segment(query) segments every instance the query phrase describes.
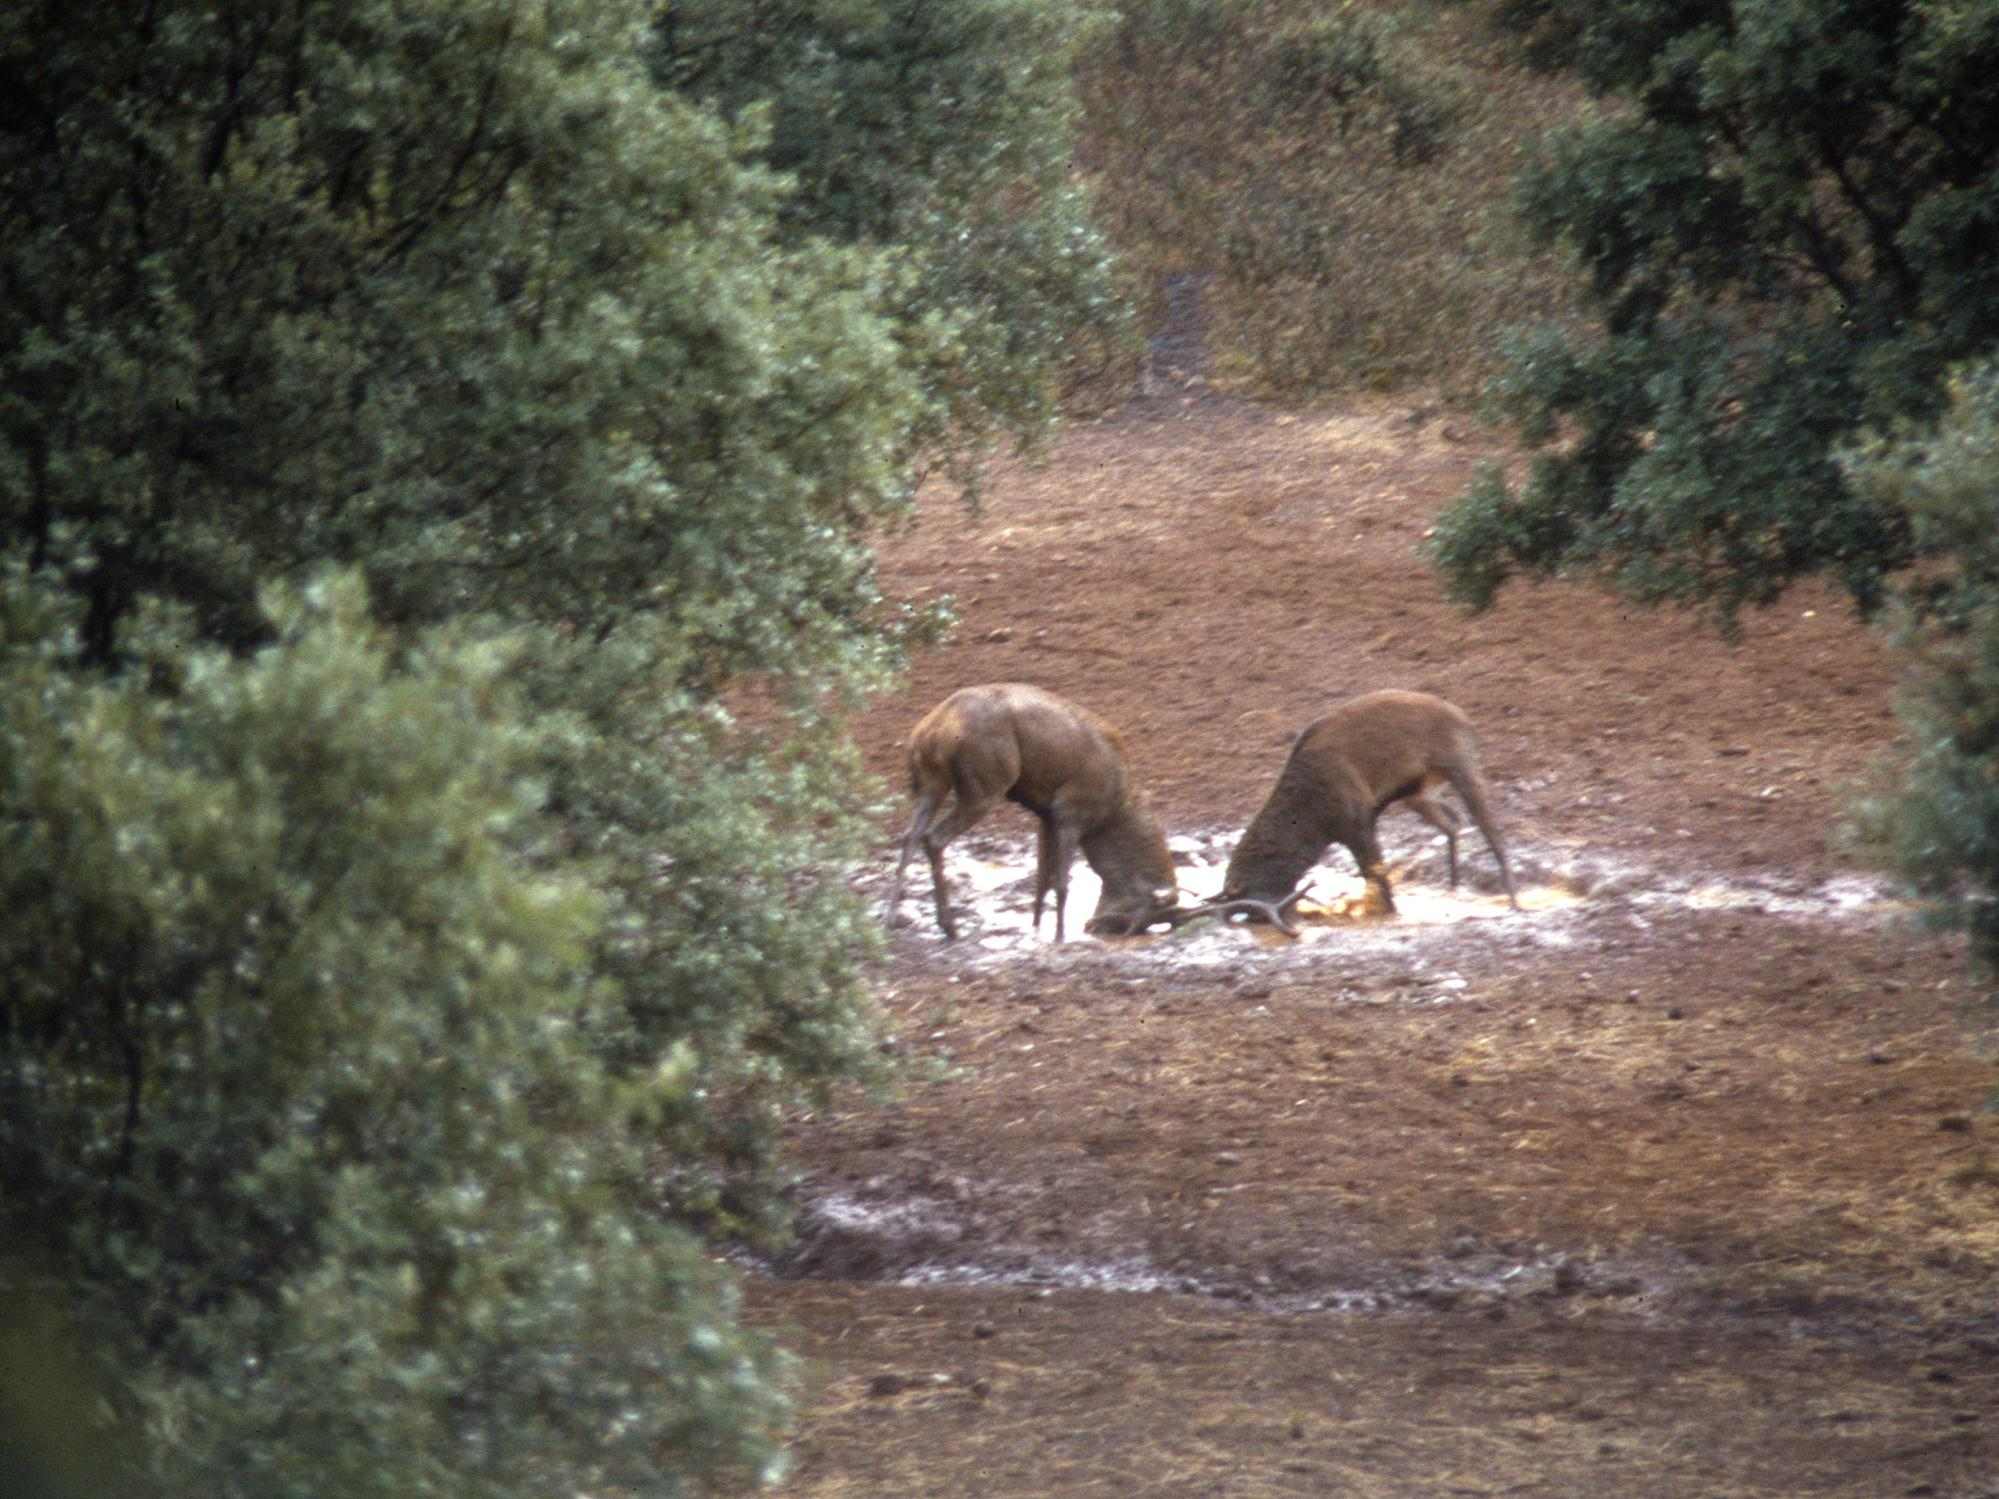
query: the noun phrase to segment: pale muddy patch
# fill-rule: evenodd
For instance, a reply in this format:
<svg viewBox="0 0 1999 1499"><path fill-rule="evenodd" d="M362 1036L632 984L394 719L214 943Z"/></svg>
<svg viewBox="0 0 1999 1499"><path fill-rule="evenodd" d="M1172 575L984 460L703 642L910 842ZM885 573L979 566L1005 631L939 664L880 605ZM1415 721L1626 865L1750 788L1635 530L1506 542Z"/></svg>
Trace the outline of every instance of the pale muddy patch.
<svg viewBox="0 0 1999 1499"><path fill-rule="evenodd" d="M1483 933L1510 945L1564 948L1588 941L1594 919L1613 912L1641 929L1657 914L1673 911L1732 911L1796 921L1888 921L1910 909L1887 882L1851 873L1817 881L1788 880L1778 875L1732 880L1664 873L1628 857L1518 845L1509 850L1520 907L1509 906L1488 851L1460 835L1458 887L1449 885L1444 841L1439 837L1389 862L1396 909L1388 915L1371 910L1364 884L1343 848L1333 847L1302 881L1308 893L1296 910L1297 937L1243 918L1205 917L1172 929L1162 923L1142 934L1096 937L1083 931L1102 891L1097 875L1080 859L1071 873L1063 944L1056 944L1052 893L1037 928L1032 908L1036 853L1034 844L991 835L964 839L947 851L946 864L961 935L950 951L979 967L1029 957L1041 964L1110 960L1142 969L1202 970L1239 964L1249 952L1306 963L1335 955L1366 960L1418 956L1426 940L1444 932ZM1170 838L1183 905L1196 905L1219 894L1235 830ZM938 939L928 872L907 883L900 916L920 941ZM879 894L886 886L872 873L867 881Z"/></svg>
<svg viewBox="0 0 1999 1499"><path fill-rule="evenodd" d="M748 1268L777 1277L922 1286L1016 1286L1154 1295L1206 1296L1250 1303L1277 1314L1378 1313L1421 1308L1440 1310L1524 1300L1578 1299L1615 1302L1631 1313L1659 1310L1685 1276L1685 1268L1665 1253L1649 1258L1577 1254L1537 1244L1524 1253L1466 1236L1429 1260L1334 1269L1324 1264L1167 1266L1140 1253L1076 1254L988 1235L976 1209L985 1193L967 1183L965 1201L921 1195L877 1197L800 1181L796 1238L774 1259L738 1256Z"/></svg>
<svg viewBox="0 0 1999 1499"><path fill-rule="evenodd" d="M1790 882L1769 878L1732 882L1700 882L1671 884L1651 889L1633 890L1628 897L1633 905L1698 910L1732 910L1800 919L1854 917L1888 919L1909 914L1915 908L1886 882L1848 874L1816 883Z"/></svg>
<svg viewBox="0 0 1999 1499"><path fill-rule="evenodd" d="M1390 865L1397 909L1391 915L1372 912L1364 898L1365 886L1342 849L1334 849L1306 875L1307 898L1297 907L1295 939L1262 922L1206 917L1173 929L1162 923L1141 934L1095 937L1083 932L1101 894L1101 882L1081 859L1071 873L1062 946L1077 953L1108 953L1144 967L1199 968L1239 963L1246 949L1290 954L1402 945L1424 931L1476 922L1545 928L1542 940L1562 941L1552 928L1588 898L1576 882L1545 871L1531 854L1513 853L1521 908L1509 906L1488 853L1470 851L1460 838L1461 885L1448 886L1443 841ZM1047 959L1063 950L1054 944L1054 900L1048 897L1037 929L1032 910L1036 852L1034 844L989 836L963 839L948 850L945 861L961 935L957 948L981 964L1033 952ZM1171 837L1182 906L1196 905L1218 895L1237 831ZM927 869L922 880L908 880L900 914L908 930L933 939L938 935Z"/></svg>

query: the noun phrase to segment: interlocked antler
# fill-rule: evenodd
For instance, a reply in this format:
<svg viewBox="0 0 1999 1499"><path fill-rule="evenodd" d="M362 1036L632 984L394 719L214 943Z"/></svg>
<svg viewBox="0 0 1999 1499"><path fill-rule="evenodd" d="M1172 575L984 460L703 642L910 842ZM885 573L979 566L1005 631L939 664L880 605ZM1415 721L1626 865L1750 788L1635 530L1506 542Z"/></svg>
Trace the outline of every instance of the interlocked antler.
<svg viewBox="0 0 1999 1499"><path fill-rule="evenodd" d="M1172 911L1162 918L1175 929L1193 919L1208 916L1227 917L1238 912L1260 915L1286 935L1295 939L1300 936L1300 931L1286 919L1309 892L1301 887L1277 902L1244 897L1236 897Z"/></svg>

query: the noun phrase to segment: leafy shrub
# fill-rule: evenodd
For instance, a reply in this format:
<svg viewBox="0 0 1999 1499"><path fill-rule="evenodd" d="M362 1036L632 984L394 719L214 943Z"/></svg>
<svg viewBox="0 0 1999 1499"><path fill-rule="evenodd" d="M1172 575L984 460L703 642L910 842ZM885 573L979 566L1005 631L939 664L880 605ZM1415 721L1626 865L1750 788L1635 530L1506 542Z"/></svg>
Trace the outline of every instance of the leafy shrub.
<svg viewBox="0 0 1999 1499"><path fill-rule="evenodd" d="M1911 742L1908 763L1888 769L1883 786L1858 804L1855 822L1874 853L1921 892L1938 923L1966 931L1971 958L1989 979L1999 975L1999 364L1987 363L1961 373L1951 387L1949 406L1936 424L1874 439L1846 454L1847 470L1861 493L1912 516L1914 543L1926 560L1906 585L1896 611L1895 636L1907 662L1900 711Z"/></svg>
<svg viewBox="0 0 1999 1499"><path fill-rule="evenodd" d="M984 107L960 118L947 98L881 98L834 68L852 148L895 166L881 219L846 222L773 163L789 126L752 99L724 100L661 71L657 7L635 0L161 4L117 27L83 6L0 11L0 174L11 216L0 246L0 883L9 988L0 1021L1 1290L56 1296L116 1372L115 1406L163 1485L209 1495L665 1493L750 1479L773 1461L783 1362L737 1328L731 1286L702 1236L770 1232L780 1219L770 1167L783 1110L878 1074L868 920L837 872L857 855L868 794L836 714L890 671L922 619L879 595L869 537L905 516L916 470L939 450L1047 415L1051 332L1114 326L1102 251L1052 177L1068 108L1032 47L1031 6L956 11L952 67L984 80ZM880 7L878 67L923 62L925 7ZM749 12L709 18L743 56L766 46ZM1022 207L1000 258L978 259L977 235ZM919 104L938 150L897 154Z"/></svg>
<svg viewBox="0 0 1999 1499"><path fill-rule="evenodd" d="M1950 367L1999 347L1999 132L1999 31L1986 4L1732 6L1716 0L1673 6L1537 1L1509 6L1616 108L1557 137L1523 188L1522 204L1542 236L1571 250L1589 276L1594 328L1536 340L1501 385L1502 409L1543 452L1518 492L1488 475L1441 528L1436 558L1448 587L1476 607L1513 571L1591 573L1638 598L1709 604L1723 621L1807 575L1826 575L1868 611L1885 600L1889 578L1914 558L1908 514L1851 486L1835 454L1861 432L1937 413Z"/></svg>
<svg viewBox="0 0 1999 1499"><path fill-rule="evenodd" d="M1124 357L1130 338L1128 301L1084 190L1073 178L1073 59L1102 16L1082 0L953 0L668 0L659 7L652 57L667 86L732 118L769 120L758 158L796 181L781 214L788 236L895 248L901 273L891 284L888 305L929 400L924 440L963 455L1002 429L1035 433L1052 418L1057 391Z"/></svg>
<svg viewBox="0 0 1999 1499"><path fill-rule="evenodd" d="M78 670L77 609L13 572L5 579L0 685L0 961L10 978L0 1062L0 1175L7 1182L10 1250L34 1233L65 1274L55 1293L133 1354L121 1402L147 1432L163 1490L207 1494L506 1494L623 1486L663 1493L691 1468L743 1476L772 1462L772 1356L729 1325L727 1296L696 1238L657 1214L640 1136L619 1125L671 1113L701 1079L689 1056L621 1077L603 1063L598 1035L620 1024L620 996L590 961L615 909L557 849L537 775L548 737L504 685L514 647L502 639L432 634L394 660L349 577L269 600L275 642L243 658L197 643L172 616L151 616L130 642L142 669L107 677Z"/></svg>
<svg viewBox="0 0 1999 1499"><path fill-rule="evenodd" d="M1999 741L1999 512L1999 380L1991 363L1999 328L1999 21L1987 3L1773 5L1503 0L1492 9L1617 106L1603 117L1557 136L1521 194L1541 234L1568 247L1588 275L1595 328L1524 340L1497 392L1524 440L1542 450L1522 485L1487 471L1438 524L1432 555L1451 593L1479 609L1514 575L1590 575L1639 600L1704 606L1725 629L1744 605L1768 603L1801 577L1827 576L1866 614L1891 605L1908 666L1903 712L1913 750L1860 805L1855 820L1875 852L1927 896L1933 916L1968 931L1973 958L1990 976L1999 957L1999 798L1994 791Z"/></svg>

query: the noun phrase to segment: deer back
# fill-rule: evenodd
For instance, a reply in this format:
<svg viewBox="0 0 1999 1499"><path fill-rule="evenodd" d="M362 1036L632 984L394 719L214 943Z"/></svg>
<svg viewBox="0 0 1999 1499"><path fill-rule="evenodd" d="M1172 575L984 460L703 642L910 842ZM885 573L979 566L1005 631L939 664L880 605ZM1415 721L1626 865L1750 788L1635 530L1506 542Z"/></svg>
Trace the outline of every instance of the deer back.
<svg viewBox="0 0 1999 1499"><path fill-rule="evenodd" d="M1454 706L1429 694L1383 690L1354 699L1308 725L1293 748L1292 759L1312 762L1327 785L1365 802L1366 816L1376 815L1387 803L1414 792L1428 774L1453 770L1475 755L1475 738L1468 718Z"/></svg>
<svg viewBox="0 0 1999 1499"><path fill-rule="evenodd" d="M930 711L913 729L907 754L914 786L952 787L983 802L1004 796L1039 814L1046 814L1060 796L1086 826L1114 814L1131 796L1122 738L1114 728L1094 714L1029 684L999 683L958 690Z"/></svg>

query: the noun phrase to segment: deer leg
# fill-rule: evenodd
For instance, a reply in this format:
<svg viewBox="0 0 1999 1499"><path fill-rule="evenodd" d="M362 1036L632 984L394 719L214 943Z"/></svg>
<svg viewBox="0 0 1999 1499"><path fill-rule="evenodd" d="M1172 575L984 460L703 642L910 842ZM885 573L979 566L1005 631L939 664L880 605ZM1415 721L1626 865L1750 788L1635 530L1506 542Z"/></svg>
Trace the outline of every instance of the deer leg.
<svg viewBox="0 0 1999 1499"><path fill-rule="evenodd" d="M1041 922L1045 896L1057 886L1054 859L1056 851L1056 836L1052 822L1044 817L1039 820L1037 847L1037 869L1032 912L1032 929L1038 934ZM1059 902L1057 912L1058 941L1061 922Z"/></svg>
<svg viewBox="0 0 1999 1499"><path fill-rule="evenodd" d="M925 839L947 792L942 790L927 788L920 793L913 819L901 842L900 851L887 903L886 918L890 926L900 924L899 907L903 892L906 867L918 848L925 846Z"/></svg>
<svg viewBox="0 0 1999 1499"><path fill-rule="evenodd" d="M1368 887L1370 901L1381 915L1393 914L1395 910L1389 875L1372 825L1361 828L1347 844Z"/></svg>
<svg viewBox="0 0 1999 1499"><path fill-rule="evenodd" d="M994 803L990 801L975 801L968 803L960 787L957 801L950 811L925 834L922 841L931 866L935 900L939 924L948 938L956 938L957 930L951 911L943 865L943 850L950 842L981 819Z"/></svg>
<svg viewBox="0 0 1999 1499"><path fill-rule="evenodd" d="M1426 786L1406 800L1406 805L1445 836L1447 844L1448 876L1451 889L1458 886L1457 837L1462 821L1451 807L1437 798L1432 787Z"/></svg>
<svg viewBox="0 0 1999 1499"><path fill-rule="evenodd" d="M1519 902L1502 843L1497 834L1484 794L1482 780L1475 767L1457 767L1446 772L1453 786L1495 857L1511 907L1518 911Z"/></svg>
<svg viewBox="0 0 1999 1499"><path fill-rule="evenodd" d="M925 839L925 849L932 874L935 909L939 925L946 938L954 938L958 935L950 907L942 857L942 846Z"/></svg>
<svg viewBox="0 0 1999 1499"><path fill-rule="evenodd" d="M1079 836L1076 829L1064 818L1052 816L1045 820L1043 848L1044 878L1051 877L1055 894L1055 940L1059 943L1065 939L1065 912L1070 873L1078 847Z"/></svg>

